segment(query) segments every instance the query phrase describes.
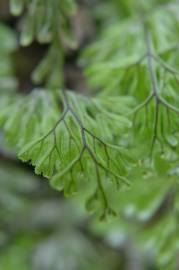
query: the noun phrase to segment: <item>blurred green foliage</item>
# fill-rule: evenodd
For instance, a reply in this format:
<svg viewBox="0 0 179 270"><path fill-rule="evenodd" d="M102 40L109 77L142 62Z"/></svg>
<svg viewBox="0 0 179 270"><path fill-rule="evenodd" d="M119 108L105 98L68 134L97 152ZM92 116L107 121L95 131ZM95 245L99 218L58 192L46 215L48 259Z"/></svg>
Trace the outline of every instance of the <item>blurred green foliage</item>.
<svg viewBox="0 0 179 270"><path fill-rule="evenodd" d="M80 9L73 0L65 1L53 0L52 2L39 0L28 1L22 0L11 0L10 5L12 14L21 17L0 23L0 125L2 129L0 136L0 189L0 270L32 269L37 270L96 270L100 269L129 270L159 269L166 270L177 270L179 250L179 220L178 181L179 127L178 123L179 107L178 85L179 79L179 66L178 42L179 16L178 1L135 1L127 0L98 1L91 7L90 16L96 26L96 37L82 52L73 36L72 18ZM44 56L31 76L35 87L28 95L19 92L14 61L21 61L15 56L22 46L32 46L35 42L46 48ZM62 89L64 85L63 68L72 50L77 50L77 60L84 68L90 93L89 97ZM43 181L41 177L33 176L31 167L21 166L14 157L14 150L24 162L30 161L35 168L35 173L49 179L50 184ZM50 185L73 199L66 202L61 194L49 189ZM86 215L85 206L90 214Z"/></svg>

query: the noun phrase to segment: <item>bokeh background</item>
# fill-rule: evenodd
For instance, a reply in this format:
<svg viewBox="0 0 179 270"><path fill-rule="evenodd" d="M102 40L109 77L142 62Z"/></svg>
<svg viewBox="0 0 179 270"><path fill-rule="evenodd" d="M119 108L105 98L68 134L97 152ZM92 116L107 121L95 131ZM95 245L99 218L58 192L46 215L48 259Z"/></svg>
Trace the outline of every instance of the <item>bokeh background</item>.
<svg viewBox="0 0 179 270"><path fill-rule="evenodd" d="M170 269L166 267L162 268L157 265L164 265L167 260L172 260L172 265L177 265L176 259L172 258L176 248L176 238L167 238L165 233L161 233L161 228L171 229L174 223L172 216L166 215L173 204L173 191L167 187L161 188L161 179L155 179L149 184L141 187L140 183L136 183L134 190L126 192L120 196L121 216L103 221L87 213L83 207L83 195L72 198L64 198L62 194L53 190L46 179L35 175L32 167L17 160L15 153L12 148L8 146L0 130L0 270L110 270L145 270ZM18 18L10 14L8 0L0 0L0 107L6 106L6 100L3 94L9 91L13 96L13 91L17 90L23 93L29 93L36 86L33 82L30 75L47 51L49 45L40 45L37 41L25 48L19 45L20 34L23 24L23 15ZM78 92L90 92L82 69L78 62L79 56L87 44L93 40L104 25L104 20L108 21L114 16L129 16L131 9L130 1L121 1L80 0L78 4L78 12L71 18L70 25L79 44L74 48L65 48L63 69L64 79L64 85L68 88ZM158 257L163 243L162 255ZM119 14L115 14L119 7Z"/></svg>

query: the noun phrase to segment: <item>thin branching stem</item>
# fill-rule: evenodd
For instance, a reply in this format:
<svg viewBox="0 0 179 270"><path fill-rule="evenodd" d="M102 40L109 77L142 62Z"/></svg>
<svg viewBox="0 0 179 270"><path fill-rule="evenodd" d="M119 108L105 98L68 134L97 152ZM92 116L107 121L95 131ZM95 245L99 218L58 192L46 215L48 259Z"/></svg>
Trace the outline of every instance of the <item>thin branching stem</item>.
<svg viewBox="0 0 179 270"><path fill-rule="evenodd" d="M151 155L156 141L157 140L161 143L158 137L159 114L159 110L161 104L165 107L166 107L167 111L172 111L177 114L179 114L179 109L172 105L167 101L159 95L157 78L156 73L154 66L154 62L160 65L165 71L166 72L170 73L175 79L178 83L178 80L177 75L179 75L179 71L178 71L171 67L167 64L161 59L153 53L152 49L150 33L148 27L145 23L143 23L144 27L144 32L146 47L146 54L147 66L151 83L151 91L147 98L133 110L133 111L129 113L134 115L134 118L138 112L145 107L147 107L152 100L153 99L154 99L155 105L154 120L153 129L153 134L151 146Z"/></svg>

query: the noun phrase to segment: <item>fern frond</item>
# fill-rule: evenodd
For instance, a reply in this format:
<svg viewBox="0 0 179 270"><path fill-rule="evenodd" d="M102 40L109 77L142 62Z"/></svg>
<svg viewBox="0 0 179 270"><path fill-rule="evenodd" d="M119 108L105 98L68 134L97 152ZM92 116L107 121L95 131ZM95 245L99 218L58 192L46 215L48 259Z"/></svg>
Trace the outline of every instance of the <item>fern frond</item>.
<svg viewBox="0 0 179 270"><path fill-rule="evenodd" d="M42 44L50 44L48 49L46 55L32 74L32 78L35 83L46 83L47 87L57 88L63 84L63 69L64 47L72 48L76 47L76 42L74 37L70 30L70 16L75 13L76 7L76 3L72 0L57 0L51 1L45 0L33 0L29 1L23 0L11 0L10 3L11 11L13 15L18 16L25 10L25 14L22 19L22 24L23 28L21 32L20 43L23 46L28 46L35 40Z"/></svg>
<svg viewBox="0 0 179 270"><path fill-rule="evenodd" d="M177 120L179 111L178 97L177 93L179 78L179 72L177 68L179 56L178 51L178 40L177 35L179 24L179 19L176 2L169 4L149 13L143 18L130 18L120 23L111 25L102 33L102 37L88 48L83 55L82 61L88 63L89 67L86 68L86 73L90 84L94 87L100 87L104 90L99 93L100 97L120 94L128 96L133 96L136 100L137 104L128 116L133 120L133 131L134 139L130 144L138 148L142 141L147 143L144 152L144 157L149 156L153 153L154 146L160 154L165 150L168 151L171 147L173 152L177 152L170 143L167 142L169 137L173 137L173 140L177 140L178 126ZM172 122L171 126L168 122Z"/></svg>
<svg viewBox="0 0 179 270"><path fill-rule="evenodd" d="M24 0L11 0L10 5L11 11L13 15L18 16L22 13L25 8L26 12L26 16L24 18L24 28L22 33L21 40L22 45L26 46L30 44L35 38L41 43L49 43L56 38L60 38L65 32L65 28L68 23L68 17L74 13L76 9L75 2L72 0L61 0L63 1L55 0L50 2L45 0L46 1L40 0L32 0L28 2ZM59 25L60 29L56 26Z"/></svg>
<svg viewBox="0 0 179 270"><path fill-rule="evenodd" d="M53 186L58 189L64 189L66 196L78 192L79 188L83 183L94 182L93 193L98 194L98 199L101 202L103 214L108 212L111 207L106 194L106 182L110 181L118 188L122 185L129 185L128 180L126 178L131 160L127 155L125 150L123 150L124 146L118 147L113 146L114 138L121 128L121 136L127 132L131 125L130 121L115 113L115 111L110 109L110 99L102 100L95 98L91 99L63 91L59 97L64 105L60 108L54 96L41 90L35 90L29 96L23 97L16 102L2 110L0 117L0 123L4 130L7 138L10 143L16 146L20 158L24 161L30 161L35 168L36 174L41 174L50 179ZM100 127L103 120L103 128ZM129 103L128 98L125 102ZM125 99L122 100L124 105Z"/></svg>
<svg viewBox="0 0 179 270"><path fill-rule="evenodd" d="M0 48L0 60L1 58L0 65L0 91L1 95L2 93L6 94L16 89L17 85L17 81L15 77L13 76L12 57L12 53L16 50L17 46L17 42L16 37L14 33L11 29L6 26L2 24L0 24L0 37L1 41ZM3 104L2 100L0 98L0 102Z"/></svg>

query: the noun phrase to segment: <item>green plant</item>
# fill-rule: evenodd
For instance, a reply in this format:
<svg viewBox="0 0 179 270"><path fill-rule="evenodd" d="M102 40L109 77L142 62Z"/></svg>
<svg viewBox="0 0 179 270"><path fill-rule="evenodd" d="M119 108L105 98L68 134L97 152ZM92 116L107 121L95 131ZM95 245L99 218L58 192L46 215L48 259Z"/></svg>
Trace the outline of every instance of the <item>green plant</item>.
<svg viewBox="0 0 179 270"><path fill-rule="evenodd" d="M24 8L23 27L20 41L23 46L29 45L34 39L41 43L49 44L47 54L33 73L32 78L36 84L42 83L42 88L35 88L29 95L5 93L2 88L3 101L0 110L0 123L9 144L14 146L20 159L26 162L31 162L35 169L36 174L40 174L49 179L51 185L58 190L64 190L65 195L81 194L89 211L97 213L101 219L111 216L125 215L124 224L130 220L136 225L140 221L143 226L152 223L151 227L142 234L141 241L145 241L155 235L152 245L155 249L158 265L167 269L174 269L176 263L175 258L178 253L178 182L179 126L178 122L179 110L179 98L178 94L179 76L179 50L178 40L179 20L178 1L140 1L136 3L131 1L112 1L108 4L113 11L119 5L119 10L111 21L103 12L102 16L96 11L96 16L101 23L100 32L95 41L84 50L79 61L84 68L91 90L90 95L86 96L66 90L64 86L64 79L62 70L66 46L74 48L76 42L71 38L70 17L77 8L74 1L66 1L54 0L52 2L39 0L27 1L11 0L11 8L13 15L20 15ZM166 210L159 215L160 208L164 207L167 200ZM15 45L7 50L8 54L15 49ZM166 227L160 235L160 226ZM143 210L147 216L141 217ZM154 218L158 221L153 225ZM127 207L130 203L133 208Z"/></svg>

